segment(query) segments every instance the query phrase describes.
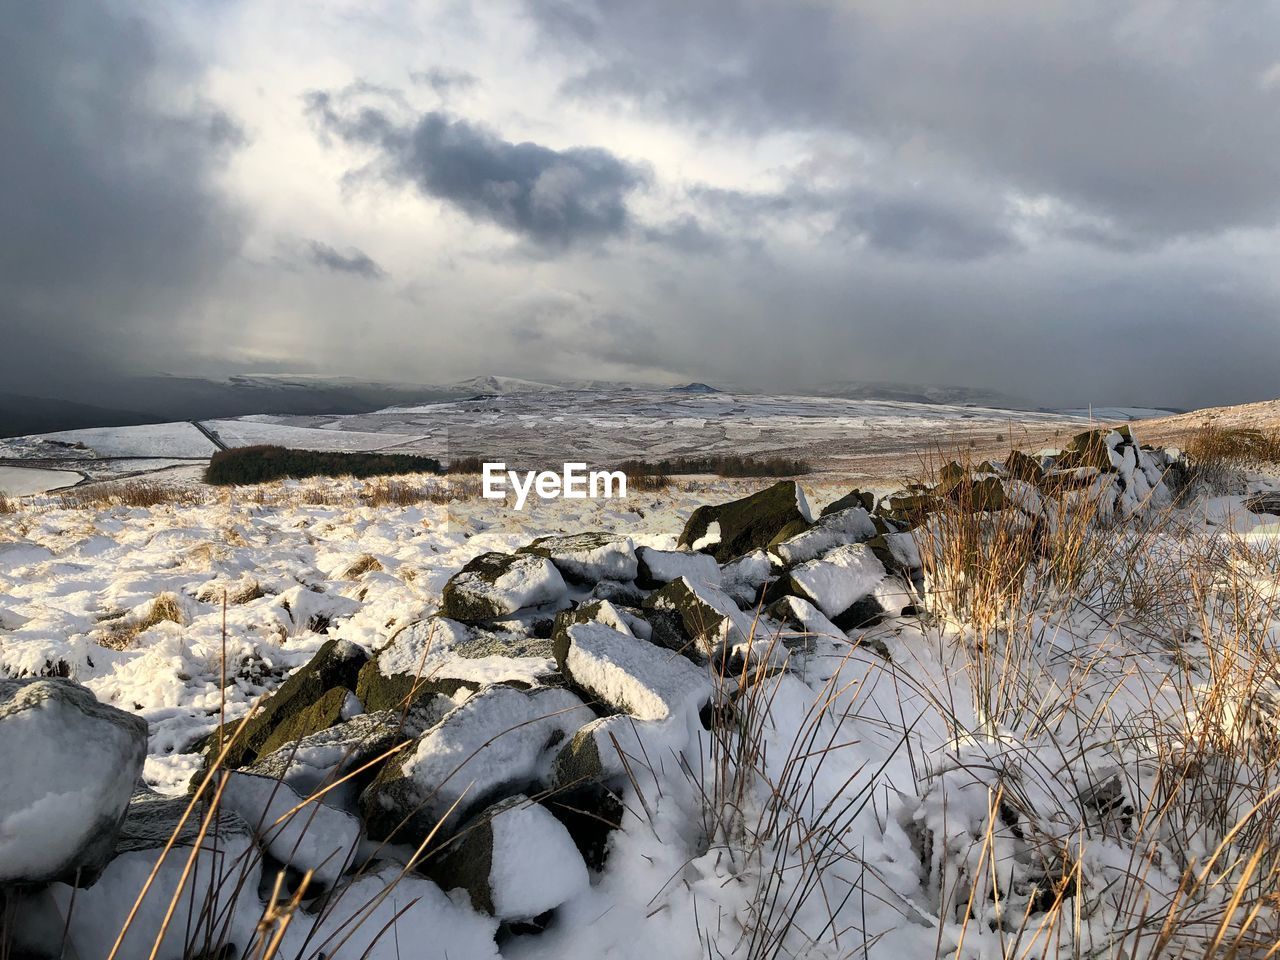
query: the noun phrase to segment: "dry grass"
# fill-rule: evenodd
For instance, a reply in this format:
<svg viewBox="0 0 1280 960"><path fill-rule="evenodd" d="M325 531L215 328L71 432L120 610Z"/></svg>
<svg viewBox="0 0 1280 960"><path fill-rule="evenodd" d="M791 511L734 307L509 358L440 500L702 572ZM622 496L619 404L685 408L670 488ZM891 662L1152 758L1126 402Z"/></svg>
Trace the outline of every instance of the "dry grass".
<svg viewBox="0 0 1280 960"><path fill-rule="evenodd" d="M79 486L59 495L58 501L63 508L72 509L101 508L122 506L148 509L166 505L195 505L203 502L205 496L198 489L151 481L129 481L120 483L106 482Z"/></svg>
<svg viewBox="0 0 1280 960"><path fill-rule="evenodd" d="M17 513L18 509L18 504L16 500L12 500L0 493L0 515L11 515Z"/></svg>
<svg viewBox="0 0 1280 960"><path fill-rule="evenodd" d="M163 622L170 622L181 625L184 621L183 611L179 600L172 592L158 595L152 602L145 613L140 616L125 615L105 622L105 633L97 638L99 645L115 650L122 650L130 648L141 633Z"/></svg>

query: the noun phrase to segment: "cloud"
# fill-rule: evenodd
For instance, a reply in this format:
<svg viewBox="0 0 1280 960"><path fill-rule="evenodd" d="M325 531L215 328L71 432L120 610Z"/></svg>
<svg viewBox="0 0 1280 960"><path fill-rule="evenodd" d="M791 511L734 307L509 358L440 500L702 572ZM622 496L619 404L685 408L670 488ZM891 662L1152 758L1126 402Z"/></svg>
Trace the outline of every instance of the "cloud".
<svg viewBox="0 0 1280 960"><path fill-rule="evenodd" d="M0 373L10 390L69 388L91 373L154 361L156 344L184 338L185 312L239 248L241 215L215 188L215 178L227 158L247 142L237 122L202 98L200 69L187 52L178 50L143 18L118 14L116 5L85 2L73 4L7 3L0 43L0 217L7 239L0 249L0 318L6 347L0 353Z"/></svg>
<svg viewBox="0 0 1280 960"><path fill-rule="evenodd" d="M311 263L333 272L351 274L365 279L378 280L385 278L388 274L378 263L361 250L351 247L344 253L323 242L312 240L306 246L307 256Z"/></svg>
<svg viewBox="0 0 1280 960"><path fill-rule="evenodd" d="M423 70L411 71L410 78L414 83L428 87L441 97L445 97L455 93L461 93L473 90L479 86L479 78L470 72L440 67L433 67Z"/></svg>
<svg viewBox="0 0 1280 960"><path fill-rule="evenodd" d="M762 137L782 132L854 138L913 180L941 169L997 185L1001 191L1053 196L1091 215L1111 218L1126 232L1153 242L1241 227L1274 226L1280 216L1280 182L1274 159L1280 152L1280 125L1274 122L1275 37L1280 29L1280 6L1252 11L1246 29L1240 17L1216 4L1079 0L958 4L945 0L911 0L890 4L852 4L837 0L816 0L800 5L779 0L712 0L697 4L668 0L636 5L622 0L528 0L527 11L546 41L573 71L562 87L574 100L607 109L620 102L638 106L655 119L679 121L718 135Z"/></svg>
<svg viewBox="0 0 1280 960"><path fill-rule="evenodd" d="M492 223L543 248L556 249L625 235L633 224L626 197L649 180L649 172L600 148L584 147L556 150L531 142L513 143L484 127L440 111L431 111L404 125L376 107L348 108L344 97L314 91L306 96L306 110L323 131L349 144L374 148L380 156L375 168L388 182L412 184L423 194L454 206L475 220Z"/></svg>

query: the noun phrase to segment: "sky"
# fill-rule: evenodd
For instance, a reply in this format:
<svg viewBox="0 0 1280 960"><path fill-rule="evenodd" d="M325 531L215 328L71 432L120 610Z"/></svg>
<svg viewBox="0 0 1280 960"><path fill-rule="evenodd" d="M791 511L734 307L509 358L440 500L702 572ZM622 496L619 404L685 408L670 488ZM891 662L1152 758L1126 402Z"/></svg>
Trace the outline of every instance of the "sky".
<svg viewBox="0 0 1280 960"><path fill-rule="evenodd" d="M435 384L477 375L711 383L782 392L845 379L957 385L1001 391L1042 405L1131 404L1190 407L1275 398L1280 388L1280 4L1273 0L893 0L436 0L172 0L162 3L0 1L0 391L53 395L118 374L296 372Z"/></svg>

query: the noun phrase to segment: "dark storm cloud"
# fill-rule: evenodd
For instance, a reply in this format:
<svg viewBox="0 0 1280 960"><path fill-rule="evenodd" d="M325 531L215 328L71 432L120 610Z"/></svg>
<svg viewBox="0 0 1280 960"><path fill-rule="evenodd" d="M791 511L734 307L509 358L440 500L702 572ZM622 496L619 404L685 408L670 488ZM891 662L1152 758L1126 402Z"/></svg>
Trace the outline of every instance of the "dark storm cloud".
<svg viewBox="0 0 1280 960"><path fill-rule="evenodd" d="M193 296L237 247L239 223L213 190L211 178L227 154L243 144L243 135L234 121L210 105L176 106L178 96L191 103L199 74L140 18L119 14L116 6L91 2L55 3L4 2L0 35L0 251L0 326L4 334L0 370L9 391L49 390L115 366L142 362L151 346L174 332Z"/></svg>
<svg viewBox="0 0 1280 960"><path fill-rule="evenodd" d="M915 195L855 197L841 217L841 226L862 237L867 244L885 253L943 259L970 259L1013 250L1019 245L1009 229L991 219L987 210Z"/></svg>
<svg viewBox="0 0 1280 960"><path fill-rule="evenodd" d="M364 252L356 248L349 248L343 253L329 245L319 241L312 240L308 242L306 249L307 256L311 263L333 272L350 274L367 279L378 280L387 277L386 271L374 260Z"/></svg>
<svg viewBox="0 0 1280 960"><path fill-rule="evenodd" d="M1274 68L1280 57L1280 6L1115 2L1099 0L959 4L943 0L860 6L829 0L804 3L717 0L696 4L667 0L639 5L622 0L529 0L529 9L549 39L582 65L564 87L571 95L596 101L625 98L664 118L682 117L714 130L761 134L785 129L851 135L924 172L937 163L1022 193L1055 195L1152 242L1177 235L1210 233L1236 226L1274 225L1280 212L1280 88Z"/></svg>
<svg viewBox="0 0 1280 960"><path fill-rule="evenodd" d="M544 248L562 249L580 242L623 236L632 225L626 196L649 180L647 171L600 148L578 147L559 151L531 142L512 143L483 127L439 111L431 111L404 125L375 107L348 107L343 97L316 91L306 96L307 110L325 132L346 142L374 148L380 153L375 169L389 181L412 184L424 194L451 204L476 220L489 221Z"/></svg>

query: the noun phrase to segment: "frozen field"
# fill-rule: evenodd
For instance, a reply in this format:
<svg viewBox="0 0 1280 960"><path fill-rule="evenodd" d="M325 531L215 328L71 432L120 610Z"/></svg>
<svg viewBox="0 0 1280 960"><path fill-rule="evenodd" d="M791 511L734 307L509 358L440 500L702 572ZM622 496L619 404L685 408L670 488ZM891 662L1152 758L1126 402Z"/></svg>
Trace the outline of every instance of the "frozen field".
<svg viewBox="0 0 1280 960"><path fill-rule="evenodd" d="M22 496L70 486L78 482L82 479L80 474L71 471L9 466L0 465L0 495L15 496Z"/></svg>

